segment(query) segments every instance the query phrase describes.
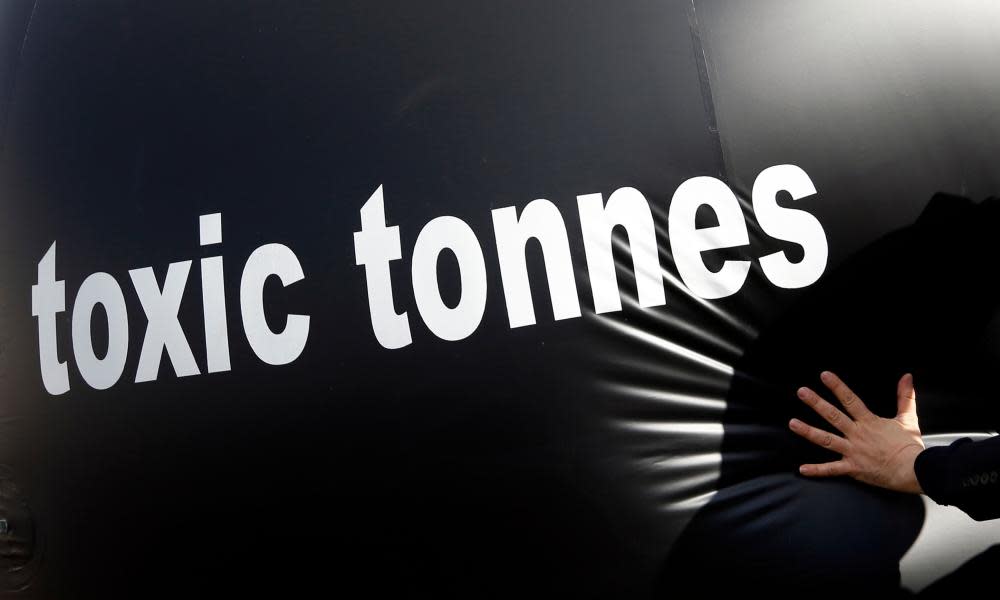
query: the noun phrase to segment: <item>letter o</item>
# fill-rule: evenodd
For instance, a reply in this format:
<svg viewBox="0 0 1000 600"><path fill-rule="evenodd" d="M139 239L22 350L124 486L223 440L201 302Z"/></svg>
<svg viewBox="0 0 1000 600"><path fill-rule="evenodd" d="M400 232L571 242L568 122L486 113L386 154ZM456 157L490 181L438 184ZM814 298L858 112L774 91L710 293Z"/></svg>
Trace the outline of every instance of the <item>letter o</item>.
<svg viewBox="0 0 1000 600"><path fill-rule="evenodd" d="M99 272L87 277L78 290L74 304L72 318L72 345L77 364L84 381L93 388L100 390L107 389L116 383L122 374L125 365L128 347L128 319L125 301L121 288L115 279L109 273ZM91 318L94 309L98 304L102 305L107 317L108 335L108 349L104 358L98 358L94 352L91 331Z"/></svg>
<svg viewBox="0 0 1000 600"><path fill-rule="evenodd" d="M455 217L443 216L432 220L420 231L414 248L411 268L415 300L420 314L429 329L439 338L454 341L466 338L476 330L484 313L487 294L486 267L481 247L475 234L465 222ZM454 253L458 261L461 283L461 297L456 308L448 308L441 298L437 275L437 262L441 251L447 248Z"/></svg>

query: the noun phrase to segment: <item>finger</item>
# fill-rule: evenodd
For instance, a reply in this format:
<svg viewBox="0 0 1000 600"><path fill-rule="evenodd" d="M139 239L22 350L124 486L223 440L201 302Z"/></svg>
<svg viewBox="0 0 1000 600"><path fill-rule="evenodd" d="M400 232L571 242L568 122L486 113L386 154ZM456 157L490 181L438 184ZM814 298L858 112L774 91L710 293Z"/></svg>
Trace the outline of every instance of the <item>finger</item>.
<svg viewBox="0 0 1000 600"><path fill-rule="evenodd" d="M836 375L828 371L824 371L821 375L821 380L835 395L850 415L857 420L869 420L875 417L864 404L858 396Z"/></svg>
<svg viewBox="0 0 1000 600"><path fill-rule="evenodd" d="M788 423L791 430L802 437L815 444L843 455L848 451L849 447L848 441L831 433L811 426L797 419L793 419Z"/></svg>
<svg viewBox="0 0 1000 600"><path fill-rule="evenodd" d="M849 475L851 471L851 466L849 462L843 459L837 461L820 464L804 464L800 466L799 470L801 474L809 477L827 477Z"/></svg>
<svg viewBox="0 0 1000 600"><path fill-rule="evenodd" d="M912 374L908 373L903 375L898 384L897 389L897 409L898 407L897 417L916 417L916 396Z"/></svg>
<svg viewBox="0 0 1000 600"><path fill-rule="evenodd" d="M803 387L798 389L798 397L829 423L843 433L847 435L855 425L851 419L841 411L810 389L806 387Z"/></svg>

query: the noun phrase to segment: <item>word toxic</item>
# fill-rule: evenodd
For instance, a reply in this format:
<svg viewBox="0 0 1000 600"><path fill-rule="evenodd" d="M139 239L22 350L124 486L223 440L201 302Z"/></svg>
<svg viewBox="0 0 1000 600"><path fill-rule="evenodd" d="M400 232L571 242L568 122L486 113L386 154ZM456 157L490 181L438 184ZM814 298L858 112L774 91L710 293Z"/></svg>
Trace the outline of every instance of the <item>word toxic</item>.
<svg viewBox="0 0 1000 600"><path fill-rule="evenodd" d="M123 290L116 279L108 273L99 272L88 275L77 291L72 309L71 332L73 355L83 380L94 389L108 389L120 379L125 366L129 340L129 322ZM251 348L263 362L273 365L287 364L296 359L304 349L309 329L309 316L291 314L282 332L272 332L265 319L263 293L265 281L273 275L286 287L302 279L304 275L296 255L285 245L274 243L261 246L251 253L243 269L240 287L240 309L244 331ZM135 376L135 383L157 380L162 354L166 353L178 377L200 374L199 369L177 315L192 263L188 260L169 264L162 288L158 285L152 266L129 270L133 289L144 311L147 322ZM50 394L58 395L70 391L67 362L59 359L57 347L56 314L66 310L65 282L56 278L56 245L54 241L37 266L37 284L32 287L32 315L38 318L39 356L43 385ZM220 255L200 259L207 372L230 371L229 338L223 280L223 260ZM200 216L200 246L222 244L221 213ZM92 314L99 304L107 316L107 352L100 358L94 348L91 332Z"/></svg>

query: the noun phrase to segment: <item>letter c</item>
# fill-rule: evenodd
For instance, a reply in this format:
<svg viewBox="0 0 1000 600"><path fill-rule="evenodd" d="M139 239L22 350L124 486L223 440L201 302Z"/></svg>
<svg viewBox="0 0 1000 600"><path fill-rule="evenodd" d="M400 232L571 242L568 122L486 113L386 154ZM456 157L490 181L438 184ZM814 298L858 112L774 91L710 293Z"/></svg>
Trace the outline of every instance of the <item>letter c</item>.
<svg viewBox="0 0 1000 600"><path fill-rule="evenodd" d="M308 335L310 316L289 313L284 331L277 333L270 330L265 318L263 300L264 283L272 275L278 276L284 288L304 278L301 266L293 251L285 245L273 243L258 247L249 257L243 271L240 289L240 301L243 325L249 344L257 356L267 364L276 365L288 364L296 359L304 349Z"/></svg>

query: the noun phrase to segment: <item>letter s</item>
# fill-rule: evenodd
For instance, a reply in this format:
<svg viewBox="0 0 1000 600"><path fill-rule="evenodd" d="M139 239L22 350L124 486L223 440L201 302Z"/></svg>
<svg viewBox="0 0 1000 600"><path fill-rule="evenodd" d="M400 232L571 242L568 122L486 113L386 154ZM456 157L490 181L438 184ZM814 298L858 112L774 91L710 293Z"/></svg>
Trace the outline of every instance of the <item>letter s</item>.
<svg viewBox="0 0 1000 600"><path fill-rule="evenodd" d="M777 165L766 169L759 174L754 183L752 191L752 203L757 220L764 232L774 238L799 244L805 249L803 259L797 263L790 262L782 250L760 258L761 267L766 277L776 286L789 289L806 287L817 281L825 270L828 257L828 243L823 227L815 216L803 210L784 208L777 205L776 196L779 191L789 191L794 201L818 193L806 172L795 165Z"/></svg>

